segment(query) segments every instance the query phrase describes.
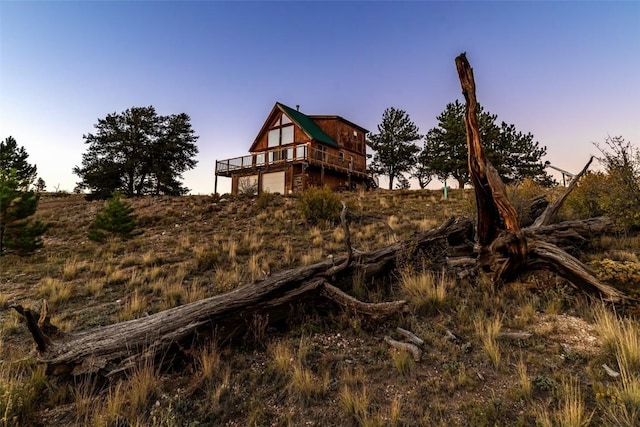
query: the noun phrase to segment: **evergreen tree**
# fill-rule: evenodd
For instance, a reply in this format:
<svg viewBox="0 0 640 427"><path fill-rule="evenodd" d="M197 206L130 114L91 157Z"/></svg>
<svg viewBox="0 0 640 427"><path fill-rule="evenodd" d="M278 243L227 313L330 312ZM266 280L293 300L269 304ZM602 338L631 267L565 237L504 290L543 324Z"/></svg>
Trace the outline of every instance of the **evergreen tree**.
<svg viewBox="0 0 640 427"><path fill-rule="evenodd" d="M46 191L46 184L44 180L41 177L36 181L35 188L37 192L42 192Z"/></svg>
<svg viewBox="0 0 640 427"><path fill-rule="evenodd" d="M135 210L127 202L123 200L120 193L116 192L105 203L104 209L96 214L96 216L89 229L88 237L92 240L100 242L104 241L109 234L118 235L124 238L132 238L133 232L137 225L136 216L133 212Z"/></svg>
<svg viewBox="0 0 640 427"><path fill-rule="evenodd" d="M17 142L11 137L7 137L0 145L0 256L7 250L12 250L21 255L29 254L42 245L41 236L47 229L47 225L39 221L33 221L30 217L36 212L39 200L39 194L28 190L36 176L36 166L27 162L28 155L23 147L18 147Z"/></svg>
<svg viewBox="0 0 640 427"><path fill-rule="evenodd" d="M392 107L385 110L382 117L382 122L378 126L378 134L370 135L369 140L369 146L375 151L370 169L372 171L389 177L389 189L393 189L393 182L395 178L401 177L403 173L410 171L415 162L415 156L420 149L413 142L422 138L418 132L418 128L410 119L406 112Z"/></svg>
<svg viewBox="0 0 640 427"><path fill-rule="evenodd" d="M76 166L72 171L82 179L78 184L83 189L89 189L94 197L107 198L117 190L129 197L150 194L182 195L187 193L188 189L182 186L180 181L183 173L195 166L197 162L194 158L198 151L195 142L198 138L191 127L189 115L183 114L161 116L151 107L134 107L121 113L109 114L95 125L96 134L82 135L89 147L82 157L82 166Z"/></svg>
<svg viewBox="0 0 640 427"><path fill-rule="evenodd" d="M516 130L514 125L502 122L500 126L496 125L497 116L486 112L479 104L478 119L480 136L485 148L485 154L501 176L505 183L516 183L528 178L540 184L548 186L553 184L553 179L545 170L546 163L540 160L546 153L546 147L541 147L531 133L525 134ZM470 182L470 178L467 160L466 129L464 120L465 106L457 100L453 103L449 103L441 114L437 117L438 125L427 132L422 153L434 175L443 180L451 177L458 181L459 188Z"/></svg>
<svg viewBox="0 0 640 427"><path fill-rule="evenodd" d="M15 173L15 178L17 181L19 189L27 191L30 185L34 182L37 172L37 167L27 162L28 155L24 147L18 147L17 142L13 137L9 136L4 141L0 142L0 170L4 172L7 177L13 169Z"/></svg>
<svg viewBox="0 0 640 427"><path fill-rule="evenodd" d="M421 189L425 189L432 180L436 173L433 169L431 162L432 156L428 148L425 143L422 150L415 156L415 164L413 168L410 176L418 180L418 183Z"/></svg>

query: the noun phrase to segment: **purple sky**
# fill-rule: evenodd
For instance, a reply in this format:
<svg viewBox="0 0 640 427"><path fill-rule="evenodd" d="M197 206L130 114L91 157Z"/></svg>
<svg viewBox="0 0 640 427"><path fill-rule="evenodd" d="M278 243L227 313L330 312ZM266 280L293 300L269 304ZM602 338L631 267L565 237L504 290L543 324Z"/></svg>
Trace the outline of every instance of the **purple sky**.
<svg viewBox="0 0 640 427"><path fill-rule="evenodd" d="M338 114L374 132L386 107L405 109L423 134L436 124L436 117L448 103L462 98L453 58L465 50L474 70L480 103L501 120L515 124L520 131L532 133L548 150L546 161L576 173L596 150L592 143L618 134L640 146L640 2L250 2L15 2L0 0L0 140L12 135L28 152L49 189L72 190L79 178L70 172L86 149L81 135L91 132L98 119L134 106L154 105L159 114L188 113L199 139L198 167L185 174L185 184L195 195L212 193L214 160L245 155L276 100L310 114ZM219 184L219 192L229 191L230 183L224 177Z"/></svg>

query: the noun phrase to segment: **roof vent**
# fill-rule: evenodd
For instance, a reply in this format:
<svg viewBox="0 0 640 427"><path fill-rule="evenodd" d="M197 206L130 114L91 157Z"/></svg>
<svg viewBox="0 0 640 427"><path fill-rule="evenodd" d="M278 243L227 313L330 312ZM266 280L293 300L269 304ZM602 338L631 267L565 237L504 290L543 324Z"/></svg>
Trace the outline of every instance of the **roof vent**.
<svg viewBox="0 0 640 427"><path fill-rule="evenodd" d="M296 111L299 111L300 107L300 105L296 105Z"/></svg>

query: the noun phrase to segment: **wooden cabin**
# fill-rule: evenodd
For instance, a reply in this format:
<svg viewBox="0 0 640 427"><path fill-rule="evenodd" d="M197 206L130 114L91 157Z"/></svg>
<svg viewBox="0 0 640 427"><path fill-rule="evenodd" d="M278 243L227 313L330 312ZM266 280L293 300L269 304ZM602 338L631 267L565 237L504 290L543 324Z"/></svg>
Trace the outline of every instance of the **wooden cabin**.
<svg viewBox="0 0 640 427"><path fill-rule="evenodd" d="M215 161L216 187L218 176L230 177L232 181L232 194L268 191L272 193L288 194L301 191L312 186L326 186L335 190L343 190L374 186L374 182L366 173L366 138L367 130L339 116L333 115L308 115L277 102L268 116L249 149L250 154L245 156Z"/></svg>

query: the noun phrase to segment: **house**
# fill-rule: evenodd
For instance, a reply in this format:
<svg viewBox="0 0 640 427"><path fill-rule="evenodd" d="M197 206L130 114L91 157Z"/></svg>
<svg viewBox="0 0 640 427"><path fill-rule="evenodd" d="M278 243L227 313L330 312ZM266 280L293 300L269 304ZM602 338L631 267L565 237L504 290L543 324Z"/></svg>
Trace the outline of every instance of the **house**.
<svg viewBox="0 0 640 427"><path fill-rule="evenodd" d="M276 102L249 149L250 154L245 156L215 161L216 193L218 176L230 177L232 181L231 192L235 195L246 192L266 192L286 194L302 191L313 186L327 186L333 189L352 189L373 186L374 182L366 173L366 138L367 130L339 116L333 115L306 115L299 111L299 107L294 109Z"/></svg>

